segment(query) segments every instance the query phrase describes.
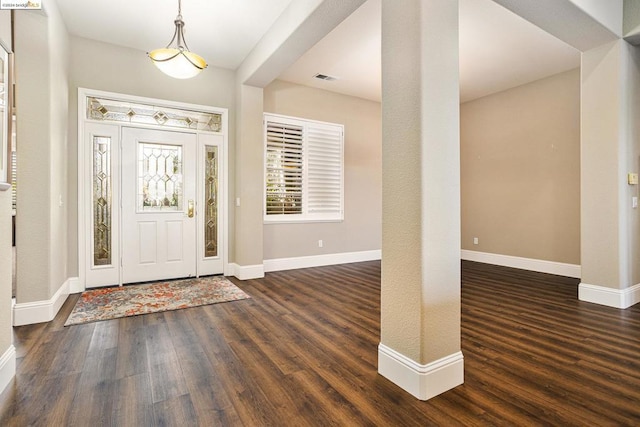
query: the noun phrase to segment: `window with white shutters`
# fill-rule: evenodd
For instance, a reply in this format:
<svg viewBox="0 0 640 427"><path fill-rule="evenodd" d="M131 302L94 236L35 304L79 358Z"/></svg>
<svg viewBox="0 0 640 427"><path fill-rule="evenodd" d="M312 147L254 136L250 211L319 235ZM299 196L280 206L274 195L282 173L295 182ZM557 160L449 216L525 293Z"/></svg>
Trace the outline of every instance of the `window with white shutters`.
<svg viewBox="0 0 640 427"><path fill-rule="evenodd" d="M344 186L343 179L343 139L344 129L342 125L319 122L289 117L265 114L264 119L265 149L265 221L272 222L307 221L343 221Z"/></svg>

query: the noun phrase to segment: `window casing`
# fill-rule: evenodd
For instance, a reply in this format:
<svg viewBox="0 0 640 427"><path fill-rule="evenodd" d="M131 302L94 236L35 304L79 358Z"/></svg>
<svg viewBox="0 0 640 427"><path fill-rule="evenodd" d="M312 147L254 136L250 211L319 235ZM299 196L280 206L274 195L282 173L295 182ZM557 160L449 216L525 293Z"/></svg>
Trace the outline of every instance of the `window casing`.
<svg viewBox="0 0 640 427"><path fill-rule="evenodd" d="M343 125L308 120L270 114L264 114L265 170L264 222L285 222L342 221L344 217L344 129Z"/></svg>

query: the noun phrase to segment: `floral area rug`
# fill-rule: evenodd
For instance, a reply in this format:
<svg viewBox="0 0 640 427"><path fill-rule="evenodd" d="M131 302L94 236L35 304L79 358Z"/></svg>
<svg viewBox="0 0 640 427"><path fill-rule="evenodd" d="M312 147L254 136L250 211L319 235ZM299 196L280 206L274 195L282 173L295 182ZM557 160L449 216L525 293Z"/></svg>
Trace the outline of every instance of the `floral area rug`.
<svg viewBox="0 0 640 427"><path fill-rule="evenodd" d="M83 292L71 313L64 326L74 325L104 320L179 309L224 302L246 299L251 297L225 278L220 276L187 279L139 285L130 285L119 287L102 288Z"/></svg>

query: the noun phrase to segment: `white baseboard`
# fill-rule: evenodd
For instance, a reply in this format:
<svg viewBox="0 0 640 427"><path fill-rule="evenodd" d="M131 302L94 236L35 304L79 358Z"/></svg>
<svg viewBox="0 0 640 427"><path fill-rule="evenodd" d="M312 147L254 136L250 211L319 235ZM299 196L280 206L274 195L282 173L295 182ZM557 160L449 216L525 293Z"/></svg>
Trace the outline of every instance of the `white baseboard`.
<svg viewBox="0 0 640 427"><path fill-rule="evenodd" d="M381 250L371 250L367 251L340 253L309 256L288 258L270 259L264 261L264 268L265 272L281 271L286 270L315 267L376 260L381 260Z"/></svg>
<svg viewBox="0 0 640 427"><path fill-rule="evenodd" d="M504 255L466 250L461 250L461 259L466 260L473 261L515 268L570 277L577 278L581 277L581 265L561 263L544 260L533 259Z"/></svg>
<svg viewBox="0 0 640 427"><path fill-rule="evenodd" d="M14 377L16 372L16 348L11 344L5 352L0 358L0 394L4 391Z"/></svg>
<svg viewBox="0 0 640 427"><path fill-rule="evenodd" d="M86 290L84 286L80 283L80 281L79 277L73 277L68 279L69 285L69 293L71 294L84 292Z"/></svg>
<svg viewBox="0 0 640 427"><path fill-rule="evenodd" d="M230 274L241 280L247 280L260 278L264 278L264 267L262 264L256 265L243 266L233 263L229 264L230 270Z"/></svg>
<svg viewBox="0 0 640 427"><path fill-rule="evenodd" d="M67 279L54 295L48 300L23 303L16 303L13 309L13 326L20 326L32 324L52 321L66 300L70 292L70 287L71 279Z"/></svg>
<svg viewBox="0 0 640 427"><path fill-rule="evenodd" d="M464 383L464 362L462 353L458 352L425 365L421 365L381 343L378 348L378 373L391 381L420 400L427 400Z"/></svg>
<svg viewBox="0 0 640 427"><path fill-rule="evenodd" d="M578 290L578 299L581 301L589 302L611 307L622 309L628 308L640 302L640 283L626 289L616 289L583 283L580 283Z"/></svg>

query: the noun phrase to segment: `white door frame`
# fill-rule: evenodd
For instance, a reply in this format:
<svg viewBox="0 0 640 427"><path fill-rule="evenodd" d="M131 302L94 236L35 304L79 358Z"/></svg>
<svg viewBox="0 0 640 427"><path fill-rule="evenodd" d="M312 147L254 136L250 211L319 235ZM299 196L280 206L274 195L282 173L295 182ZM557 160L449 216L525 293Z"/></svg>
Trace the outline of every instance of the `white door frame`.
<svg viewBox="0 0 640 427"><path fill-rule="evenodd" d="M85 125L88 123L105 124L118 127L118 148L121 141L122 127L134 127L150 129L168 130L172 129L182 132L193 133L197 135L199 152L204 140L210 135L223 136L220 157L220 167L222 174L223 185L219 186L219 199L223 207L221 214L222 230L222 243L221 252L223 260L223 275L231 275L232 271L229 261L229 194L228 187L229 183L228 140L229 129L228 124L228 109L222 108L177 102L82 88L78 88L78 140L77 175L78 191L77 195L78 207L78 283L71 292L80 292L85 290L91 252L89 234L87 230L91 213L86 208L88 202L86 193L93 183L86 181L87 168L87 145L85 137ZM171 108L176 108L189 111L211 113L216 113L222 115L222 127L221 132L210 132L190 129L170 128L161 126L122 122L94 120L87 118L87 97L105 98L113 100ZM112 203L114 216L120 217L120 194L117 200L114 196ZM199 206L204 197L202 185L197 186L197 198ZM199 255L197 255L197 270L202 262ZM112 241L112 245L120 245L120 236L117 235L118 242ZM201 169L199 153L196 162ZM196 235L200 236L200 229ZM198 236L196 241L200 242Z"/></svg>

